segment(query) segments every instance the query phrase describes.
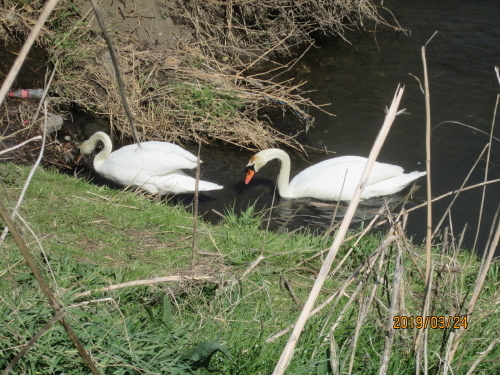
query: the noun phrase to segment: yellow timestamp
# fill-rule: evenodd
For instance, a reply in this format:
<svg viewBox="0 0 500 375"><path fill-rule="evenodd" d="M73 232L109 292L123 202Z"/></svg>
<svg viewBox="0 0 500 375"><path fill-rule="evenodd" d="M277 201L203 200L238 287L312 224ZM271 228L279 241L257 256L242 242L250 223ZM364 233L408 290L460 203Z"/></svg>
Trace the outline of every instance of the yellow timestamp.
<svg viewBox="0 0 500 375"><path fill-rule="evenodd" d="M395 316L393 319L394 322L393 327L395 329L419 329L423 328L425 329L429 328L434 329L458 329L462 328L467 329L467 316L424 316L426 317L418 316Z"/></svg>

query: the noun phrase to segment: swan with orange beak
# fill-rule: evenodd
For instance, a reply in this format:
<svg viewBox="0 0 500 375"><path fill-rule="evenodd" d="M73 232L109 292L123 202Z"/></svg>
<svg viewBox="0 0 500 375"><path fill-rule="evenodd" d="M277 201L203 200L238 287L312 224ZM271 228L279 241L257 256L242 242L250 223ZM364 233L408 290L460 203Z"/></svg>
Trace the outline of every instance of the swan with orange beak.
<svg viewBox="0 0 500 375"><path fill-rule="evenodd" d="M367 161L365 157L353 156L345 156L329 159L308 167L297 175L290 181L291 162L287 153L279 149L266 149L252 156L246 168L245 184L249 184L254 175L268 162L275 159L280 160L281 166L277 181L277 185L280 196L286 198L303 198L307 197L330 201L350 201L359 182ZM371 173L361 197L362 199L366 199L398 193L411 183L427 173L417 171L406 174L401 166L375 162Z"/></svg>

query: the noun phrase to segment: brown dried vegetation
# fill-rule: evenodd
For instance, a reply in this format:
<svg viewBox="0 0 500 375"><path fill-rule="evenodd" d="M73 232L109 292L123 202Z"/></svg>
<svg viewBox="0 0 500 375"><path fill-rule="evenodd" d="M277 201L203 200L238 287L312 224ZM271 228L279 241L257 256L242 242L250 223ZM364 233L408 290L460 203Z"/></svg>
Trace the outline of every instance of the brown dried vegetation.
<svg viewBox="0 0 500 375"><path fill-rule="evenodd" d="M295 1L203 1L136 1L110 3L102 2L101 6L118 55L129 104L134 115L141 140L165 140L179 142L186 140L219 141L250 149L262 149L280 144L300 148L293 135L284 134L275 129L263 110L273 107L293 115L303 123L306 132L315 120L307 113L310 106L319 107L308 100L298 83L289 80L280 82L261 78L271 76L262 72L264 63L275 76L290 67L269 60L277 56L290 56L297 47L312 45L314 32L342 37L346 29L363 27L363 20L386 23L378 14L374 4L368 0ZM58 10L39 38L39 43L47 50L50 60L58 63L58 70L50 91L54 96L52 104L62 109L73 102L90 114L108 118L112 132L122 137L130 137L129 125L122 106L109 53L88 4L68 0L61 2ZM25 35L44 2L38 1L22 6L12 1L5 1L0 36L5 39ZM250 75L257 67L259 74Z"/></svg>

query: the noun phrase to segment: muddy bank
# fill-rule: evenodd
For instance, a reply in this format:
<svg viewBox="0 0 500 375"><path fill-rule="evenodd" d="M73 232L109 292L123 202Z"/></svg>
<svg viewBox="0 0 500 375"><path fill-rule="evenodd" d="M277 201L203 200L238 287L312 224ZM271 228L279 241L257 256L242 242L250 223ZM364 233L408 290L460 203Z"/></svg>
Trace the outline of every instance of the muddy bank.
<svg viewBox="0 0 500 375"><path fill-rule="evenodd" d="M217 1L196 2L143 0L137 1L103 2L100 6L120 61L120 69L141 140L155 139L182 143L189 139L206 143L221 142L248 149L257 149L280 145L301 148L296 139L297 133L292 133L275 122L289 121L301 124L300 131L304 132L314 124L314 118L308 114L308 109L315 106L300 89L301 83L295 80L280 82L279 74L294 64L294 59L289 64L277 63L277 59L292 59L293 53L312 44L317 36L342 36L346 28L363 28L367 22L388 24L377 12L377 8L370 2L355 0L294 3L293 8L288 1L251 1L223 4ZM126 116L122 108L109 53L88 1L63 1L39 37L39 45L46 53L50 65L57 64L56 76L50 88L52 112L60 113L72 107L107 121L113 134L123 137L131 136ZM7 0L2 11L4 27L0 35L5 40L18 40L24 38L44 2L35 2L21 7Z"/></svg>

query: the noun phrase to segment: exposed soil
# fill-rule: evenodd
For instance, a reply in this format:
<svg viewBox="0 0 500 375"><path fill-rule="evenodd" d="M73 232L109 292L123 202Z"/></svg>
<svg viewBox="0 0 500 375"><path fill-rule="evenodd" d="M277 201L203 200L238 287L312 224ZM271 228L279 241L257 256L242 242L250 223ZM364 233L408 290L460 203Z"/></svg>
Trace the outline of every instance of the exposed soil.
<svg viewBox="0 0 500 375"><path fill-rule="evenodd" d="M146 48L151 49L163 50L175 48L181 42L188 42L193 35L187 26L174 22L174 19L178 19L181 12L177 1L145 0L136 0L134 1L111 1L101 5L105 22L116 34L129 35L133 36L133 39L140 41ZM90 1L78 0L77 5L82 15L93 13ZM96 22L92 22L93 31L100 32L100 28Z"/></svg>

